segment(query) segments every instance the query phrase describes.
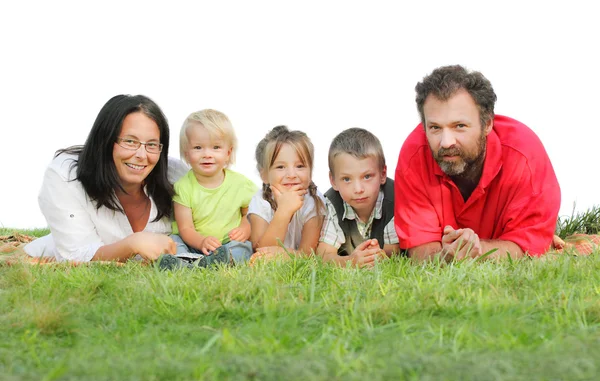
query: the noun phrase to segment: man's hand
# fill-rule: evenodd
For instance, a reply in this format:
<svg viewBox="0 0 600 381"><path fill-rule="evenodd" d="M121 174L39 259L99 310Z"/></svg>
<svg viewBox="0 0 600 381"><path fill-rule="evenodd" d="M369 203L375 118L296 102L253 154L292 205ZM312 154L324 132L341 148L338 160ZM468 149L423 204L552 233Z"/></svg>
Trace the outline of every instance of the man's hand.
<svg viewBox="0 0 600 381"><path fill-rule="evenodd" d="M205 255L209 255L209 252L211 252L215 250L219 247L221 246L221 242L216 237L210 236L206 236L208 237L205 237L201 244L200 249L204 254Z"/></svg>
<svg viewBox="0 0 600 381"><path fill-rule="evenodd" d="M377 239L370 239L365 241L356 247L354 251L349 255L348 259L355 265L359 267L370 267L374 266L377 260L381 260L388 257L385 253L381 248L378 243Z"/></svg>
<svg viewBox="0 0 600 381"><path fill-rule="evenodd" d="M456 260L460 260L466 257L476 258L482 255L482 246L479 237L472 229L464 228L455 230L452 226L447 225L444 229L442 239L442 250L445 255L451 256Z"/></svg>

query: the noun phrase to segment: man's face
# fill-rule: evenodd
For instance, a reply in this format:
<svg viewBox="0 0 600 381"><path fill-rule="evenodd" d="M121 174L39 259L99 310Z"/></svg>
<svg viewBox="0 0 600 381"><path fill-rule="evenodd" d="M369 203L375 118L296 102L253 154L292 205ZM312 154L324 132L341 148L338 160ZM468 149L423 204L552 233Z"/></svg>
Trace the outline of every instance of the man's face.
<svg viewBox="0 0 600 381"><path fill-rule="evenodd" d="M460 89L446 101L442 101L432 95L428 96L424 103L423 111L425 119L425 130L427 139L434 158L444 173L450 176L457 176L469 171L473 166L482 161L485 151L487 134L491 131L493 124L492 119L482 128L476 103L466 90Z"/></svg>

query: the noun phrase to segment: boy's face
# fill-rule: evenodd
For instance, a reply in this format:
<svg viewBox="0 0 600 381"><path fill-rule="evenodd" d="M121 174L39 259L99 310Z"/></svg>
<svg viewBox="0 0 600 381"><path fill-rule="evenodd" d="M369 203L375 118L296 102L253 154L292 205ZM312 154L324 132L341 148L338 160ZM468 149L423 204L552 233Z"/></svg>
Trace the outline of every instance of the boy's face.
<svg viewBox="0 0 600 381"><path fill-rule="evenodd" d="M197 178L210 178L218 174L228 165L232 149L225 140L210 135L209 132L201 125L199 124L188 129L187 136L189 144L185 153L185 157L191 166Z"/></svg>
<svg viewBox="0 0 600 381"><path fill-rule="evenodd" d="M342 199L352 207L359 215L361 219L368 218L375 206L381 185L386 183L386 168L380 171L378 161L376 157L370 156L360 159L346 153L340 153L333 159L334 173L330 173L330 181L333 188L340 193Z"/></svg>

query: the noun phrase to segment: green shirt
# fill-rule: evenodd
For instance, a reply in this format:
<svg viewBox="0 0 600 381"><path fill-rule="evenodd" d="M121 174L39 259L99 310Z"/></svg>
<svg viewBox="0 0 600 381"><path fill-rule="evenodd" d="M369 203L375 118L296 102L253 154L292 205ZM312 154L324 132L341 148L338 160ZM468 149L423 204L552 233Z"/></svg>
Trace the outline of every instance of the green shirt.
<svg viewBox="0 0 600 381"><path fill-rule="evenodd" d="M236 172L226 169L223 183L217 188L206 188L199 184L192 170L174 184L175 194L173 201L191 209L195 230L204 236L213 236L222 241L229 241L228 233L240 225L242 216L240 208L247 208L253 195L257 192L257 187L251 180ZM178 234L177 223L173 222L173 233Z"/></svg>

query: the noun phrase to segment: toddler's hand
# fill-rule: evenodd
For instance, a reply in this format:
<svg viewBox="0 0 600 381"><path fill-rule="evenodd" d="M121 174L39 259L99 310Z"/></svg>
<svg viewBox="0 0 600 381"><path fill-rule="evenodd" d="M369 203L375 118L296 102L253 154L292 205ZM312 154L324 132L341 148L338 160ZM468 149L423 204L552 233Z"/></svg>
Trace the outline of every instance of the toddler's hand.
<svg viewBox="0 0 600 381"><path fill-rule="evenodd" d="M221 241L216 238L212 236L209 236L205 237L201 245L200 249L204 254L205 255L209 255L209 252L216 250L217 248L221 246Z"/></svg>
<svg viewBox="0 0 600 381"><path fill-rule="evenodd" d="M275 187L271 185L271 189L279 211L287 213L291 216L303 206L304 197L307 193L307 189L303 189L301 185L295 185L287 190L281 191Z"/></svg>
<svg viewBox="0 0 600 381"><path fill-rule="evenodd" d="M234 241L243 242L247 241L250 237L250 225L248 224L244 224L246 225L242 226L232 229L228 234L230 240Z"/></svg>

